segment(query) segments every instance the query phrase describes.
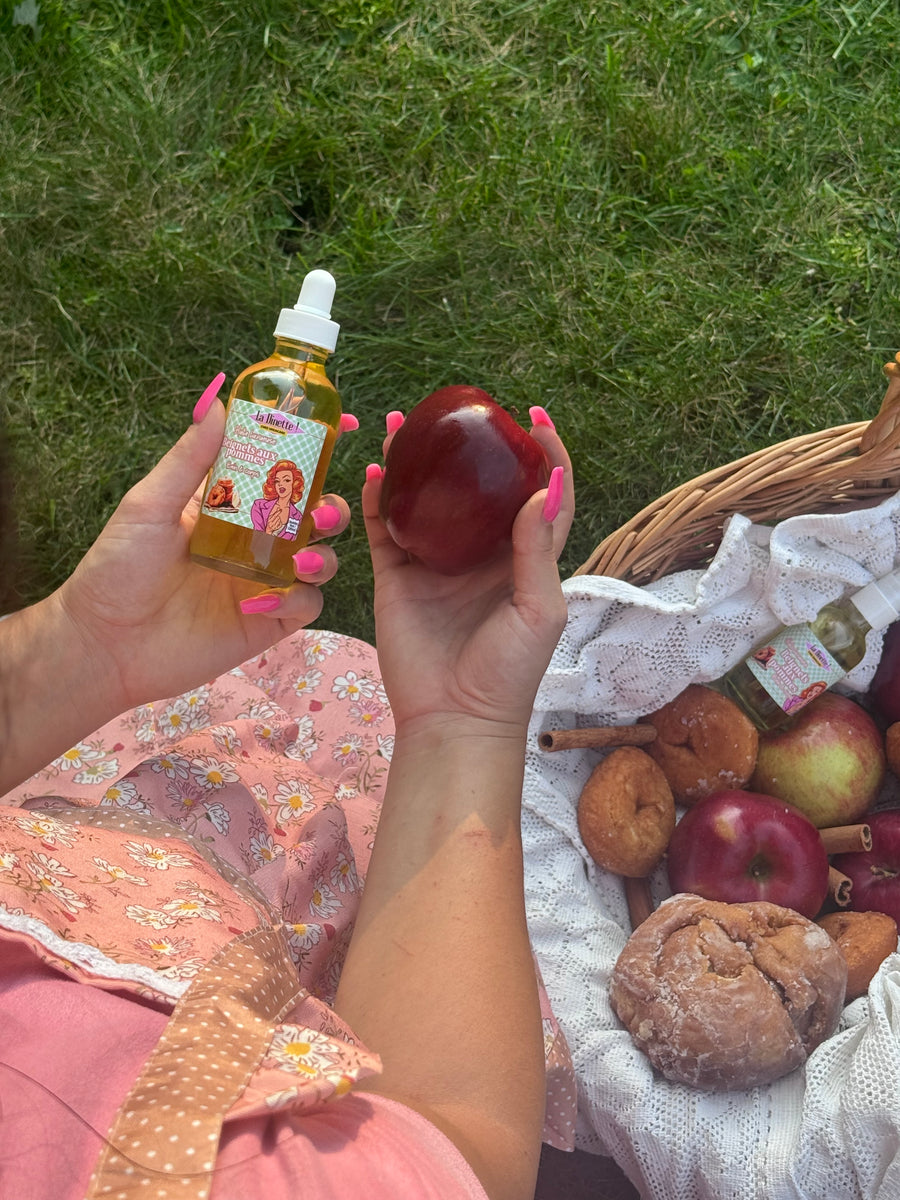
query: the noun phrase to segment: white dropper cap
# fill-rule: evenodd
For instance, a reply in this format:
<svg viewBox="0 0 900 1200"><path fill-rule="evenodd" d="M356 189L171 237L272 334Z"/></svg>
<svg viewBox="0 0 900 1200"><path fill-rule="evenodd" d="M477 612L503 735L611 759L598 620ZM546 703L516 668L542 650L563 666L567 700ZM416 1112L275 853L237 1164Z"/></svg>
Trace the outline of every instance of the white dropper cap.
<svg viewBox="0 0 900 1200"><path fill-rule="evenodd" d="M329 319L336 286L334 278L327 270L316 269L309 272L304 278L298 300L294 308L282 308L274 333L275 337L310 344L330 352L334 350L341 325Z"/></svg>
<svg viewBox="0 0 900 1200"><path fill-rule="evenodd" d="M851 597L851 601L872 629L879 630L900 619L900 570L895 570L882 578L865 586Z"/></svg>

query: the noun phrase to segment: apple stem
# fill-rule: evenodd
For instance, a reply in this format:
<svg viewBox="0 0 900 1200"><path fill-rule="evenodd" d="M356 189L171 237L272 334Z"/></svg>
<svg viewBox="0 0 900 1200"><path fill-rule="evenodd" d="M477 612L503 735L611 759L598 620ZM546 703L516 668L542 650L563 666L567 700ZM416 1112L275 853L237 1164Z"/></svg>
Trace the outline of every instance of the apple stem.
<svg viewBox="0 0 900 1200"><path fill-rule="evenodd" d="M878 879L893 879L898 875L898 871L889 867L872 865L870 868L871 874Z"/></svg>

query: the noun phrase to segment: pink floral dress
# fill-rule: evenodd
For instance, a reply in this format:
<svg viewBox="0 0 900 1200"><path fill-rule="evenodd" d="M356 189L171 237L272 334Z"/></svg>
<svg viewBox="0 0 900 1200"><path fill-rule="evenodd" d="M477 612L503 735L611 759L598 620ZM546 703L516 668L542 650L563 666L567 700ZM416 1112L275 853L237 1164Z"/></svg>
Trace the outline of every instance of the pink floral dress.
<svg viewBox="0 0 900 1200"><path fill-rule="evenodd" d="M278 1108L311 1109L380 1069L380 1064L333 1012L333 1001L373 843L393 742L393 722L372 646L331 632L303 631L193 692L128 711L68 751L2 799L0 806L0 957L4 940L27 945L42 962L88 986L106 988L178 1015L195 1043L205 1037L202 1011L191 1007L207 986L234 996L259 1025L257 1050L220 1105L217 1122ZM573 1145L574 1095L569 1054L542 991L549 1088L547 1142L566 1149ZM240 999L248 960L272 986L270 995Z"/></svg>

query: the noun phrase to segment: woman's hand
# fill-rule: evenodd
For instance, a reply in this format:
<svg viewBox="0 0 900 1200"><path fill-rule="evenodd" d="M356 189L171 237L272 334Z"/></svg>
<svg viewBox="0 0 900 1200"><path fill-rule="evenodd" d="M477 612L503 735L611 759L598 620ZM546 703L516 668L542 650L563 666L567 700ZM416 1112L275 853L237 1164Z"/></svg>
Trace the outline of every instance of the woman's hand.
<svg viewBox="0 0 900 1200"><path fill-rule="evenodd" d="M151 472L128 492L79 566L51 599L73 631L91 665L90 675L107 693L115 713L141 703L173 695L223 673L287 635L317 619L323 606L320 586L336 573L337 559L330 545L302 550L295 559L300 580L290 587L257 595L260 586L192 563L188 553L189 538L198 514L205 477L221 444L226 410L216 396L225 376L218 376L197 403L192 425ZM338 496L325 496L317 507L317 528L329 536L347 527L350 507ZM353 417L343 427L355 428Z"/></svg>
<svg viewBox="0 0 900 1200"><path fill-rule="evenodd" d="M565 623L566 609L556 566L575 512L571 465L564 446L543 409L534 408L531 434L543 445L554 473L550 489L537 492L516 516L511 553L475 571L459 576L441 576L414 561L394 543L378 514L381 479L380 468L370 468L363 492L363 508L375 575L375 609L378 650L384 680L399 733L423 723L441 724L457 717L524 726L530 714L535 693ZM403 418L391 413L385 450Z"/></svg>

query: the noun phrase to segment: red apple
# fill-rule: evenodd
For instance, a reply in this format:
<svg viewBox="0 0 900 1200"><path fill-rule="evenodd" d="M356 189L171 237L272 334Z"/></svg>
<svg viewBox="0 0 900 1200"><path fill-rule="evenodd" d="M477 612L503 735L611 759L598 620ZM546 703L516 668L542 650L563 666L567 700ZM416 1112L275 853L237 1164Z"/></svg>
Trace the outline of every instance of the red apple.
<svg viewBox="0 0 900 1200"><path fill-rule="evenodd" d="M777 798L743 790L719 791L697 802L677 823L667 851L668 880L674 892L689 892L713 900L727 902L768 901L796 911L811 919L820 911L828 890L829 861L817 827L798 810Z"/></svg>
<svg viewBox="0 0 900 1200"><path fill-rule="evenodd" d="M900 622L894 622L885 632L880 660L869 689L869 695L877 713L889 724L900 721Z"/></svg>
<svg viewBox="0 0 900 1200"><path fill-rule="evenodd" d="M832 861L835 868L851 879L850 908L856 911L875 911L888 914L900 925L900 810L887 810L869 814L866 819L872 834L872 851L851 852L833 856Z"/></svg>
<svg viewBox="0 0 900 1200"><path fill-rule="evenodd" d="M469 385L439 389L414 406L392 440L387 453L381 495L381 514L395 542L436 572L451 575L466 572L498 556L509 546L514 519L523 504L549 481L549 465L543 448L485 392Z"/></svg>
<svg viewBox="0 0 900 1200"><path fill-rule="evenodd" d="M756 766L749 784L751 789L785 800L801 810L820 828L855 823L866 813L876 799L884 779L886 766L883 737L871 716L855 701L833 692L826 692L803 708L786 728L760 733Z"/></svg>

